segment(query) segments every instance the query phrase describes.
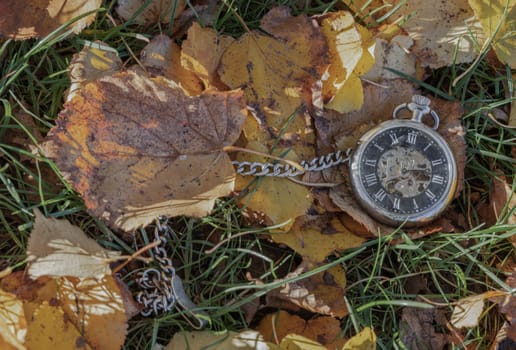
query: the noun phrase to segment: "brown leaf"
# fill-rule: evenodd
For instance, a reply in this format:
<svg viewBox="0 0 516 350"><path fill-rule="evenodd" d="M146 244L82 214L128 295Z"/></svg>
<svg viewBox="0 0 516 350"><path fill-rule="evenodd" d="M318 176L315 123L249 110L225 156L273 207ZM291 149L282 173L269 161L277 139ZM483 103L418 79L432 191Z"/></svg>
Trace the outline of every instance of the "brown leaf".
<svg viewBox="0 0 516 350"><path fill-rule="evenodd" d="M278 344L289 334L297 334L302 335L307 338L316 341L328 349L334 349L341 348L345 341L341 336L340 322L335 318L327 316L316 317L307 321L296 315L294 315L282 310L276 313L267 314L260 322L256 328L263 336L265 341Z"/></svg>
<svg viewBox="0 0 516 350"><path fill-rule="evenodd" d="M309 277L293 282L288 282L279 290L273 290L269 294L275 297L289 301L307 310L312 312L339 318L343 317L348 314L346 306L342 297L345 293L346 278L343 268L339 266L335 266L325 271ZM316 267L304 260L297 269L285 276L285 278L291 278L296 277Z"/></svg>
<svg viewBox="0 0 516 350"><path fill-rule="evenodd" d="M142 64L154 75L160 75L173 81L179 85L184 90L187 95L194 96L199 95L204 89L203 82L192 72L184 68L181 64L181 48L166 35L158 35L152 39L150 43L146 45L142 51L141 58Z"/></svg>
<svg viewBox="0 0 516 350"><path fill-rule="evenodd" d="M482 205L479 209L480 218L485 222L487 226L491 226L499 222L507 223L512 225L516 224L516 196L504 177L493 177L493 183L491 191L489 193L489 202Z"/></svg>
<svg viewBox="0 0 516 350"><path fill-rule="evenodd" d="M458 63L472 62L478 54L478 43L486 39L479 22L474 17L473 10L469 7L468 0L463 0L436 2L421 0L412 0L404 3L387 21L391 23L398 21L403 17L409 17L403 27L414 41L414 45L411 51L423 67L429 67L433 69Z"/></svg>
<svg viewBox="0 0 516 350"><path fill-rule="evenodd" d="M59 115L56 124L47 137L46 151L70 183L82 196L89 211L95 216L103 218L114 227L130 230L146 225L160 215L175 216L179 215L202 216L210 212L216 198L229 194L233 189L235 173L229 158L222 148L230 145L238 138L246 113L241 91L217 92L207 91L197 97L187 97L175 83L162 78L150 78L130 71L116 74L86 85Z"/></svg>
<svg viewBox="0 0 516 350"><path fill-rule="evenodd" d="M168 23L172 21L180 15L186 6L186 1L182 0L153 0L149 2L144 0L118 0L118 5L115 10L120 17L126 21L133 17L141 8L145 6L144 10L133 19L135 23L147 25L159 23Z"/></svg>
<svg viewBox="0 0 516 350"><path fill-rule="evenodd" d="M19 40L44 37L63 24L71 20L88 12L97 10L101 4L102 0L2 0L0 3L0 36L5 36ZM73 23L71 27L75 33L78 33L95 20L96 13L92 13Z"/></svg>
<svg viewBox="0 0 516 350"><path fill-rule="evenodd" d="M436 332L436 325L445 325L445 320L444 315L440 310L434 309L425 309L405 307L402 312L400 327L400 336L403 343L408 349L415 350L442 350L448 342L447 335Z"/></svg>
<svg viewBox="0 0 516 350"><path fill-rule="evenodd" d="M336 216L329 214L310 216L306 215L297 218L293 226L289 232L271 234L271 238L276 242L285 244L294 250L304 258L314 263L320 263L324 261L328 255L337 250L343 250L348 248L361 246L365 239L350 232L339 220Z"/></svg>

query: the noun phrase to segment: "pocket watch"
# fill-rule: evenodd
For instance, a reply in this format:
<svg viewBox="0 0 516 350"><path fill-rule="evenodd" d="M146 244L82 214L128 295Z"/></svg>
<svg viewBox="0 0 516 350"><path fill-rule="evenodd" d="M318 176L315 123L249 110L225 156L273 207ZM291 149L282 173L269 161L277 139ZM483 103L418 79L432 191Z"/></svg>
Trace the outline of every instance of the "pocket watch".
<svg viewBox="0 0 516 350"><path fill-rule="evenodd" d="M405 224L409 226L423 225L433 220L444 210L454 197L457 186L457 167L452 151L444 139L437 132L439 124L439 116L430 106L430 99L420 95L414 95L411 102L398 105L393 112L393 119L382 123L362 135L355 150L339 151L315 158L309 161L302 161L299 168L279 162L270 163L233 161L237 173L243 175L285 177L292 177L300 175L307 171L320 171L349 161L349 171L352 190L357 201L365 211L380 222L394 226ZM412 112L412 119L400 119L400 114L404 109ZM424 116L430 116L433 120L433 126L427 126L423 121Z"/></svg>
<svg viewBox="0 0 516 350"><path fill-rule="evenodd" d="M378 125L361 136L349 162L350 181L355 198L365 211L379 221L389 225L399 225L404 223L410 226L422 225L436 218L447 206L453 198L457 187L457 167L452 151L446 142L436 131L439 125L439 118L436 112L430 108L430 99L416 94L410 103L404 103L394 109L393 118ZM412 111L412 119L400 119L399 115L402 110ZM427 115L431 116L434 122L431 127L423 123L422 118Z"/></svg>

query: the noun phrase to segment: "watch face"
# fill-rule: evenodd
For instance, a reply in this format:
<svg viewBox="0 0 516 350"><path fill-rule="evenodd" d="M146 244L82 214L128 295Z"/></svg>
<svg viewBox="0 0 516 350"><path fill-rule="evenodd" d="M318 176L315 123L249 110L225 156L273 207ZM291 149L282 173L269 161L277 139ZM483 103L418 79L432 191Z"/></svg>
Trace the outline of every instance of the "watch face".
<svg viewBox="0 0 516 350"><path fill-rule="evenodd" d="M449 147L437 133L420 123L408 121L389 121L376 128L362 138L351 162L351 176L353 189L360 202L371 215L389 224L398 224L404 222L413 223L423 223L432 219L443 210L451 199L455 188L455 163Z"/></svg>

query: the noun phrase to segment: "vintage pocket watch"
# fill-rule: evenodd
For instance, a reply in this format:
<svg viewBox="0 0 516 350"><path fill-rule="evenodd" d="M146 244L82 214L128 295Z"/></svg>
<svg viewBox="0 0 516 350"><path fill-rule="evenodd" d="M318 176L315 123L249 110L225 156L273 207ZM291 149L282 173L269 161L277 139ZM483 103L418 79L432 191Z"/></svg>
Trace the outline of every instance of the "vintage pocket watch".
<svg viewBox="0 0 516 350"><path fill-rule="evenodd" d="M430 108L430 99L416 94L410 103L404 103L393 110L393 120L385 121L367 132L360 138L350 160L349 166L351 186L357 201L370 215L379 221L391 225L399 225L404 223L412 226L424 224L436 218L453 199L457 185L457 173L456 164L452 151L446 142L436 131L439 125L439 118L436 112ZM399 119L399 115L402 110L412 111L412 119ZM431 116L434 123L432 127L426 125L421 121L425 115Z"/></svg>

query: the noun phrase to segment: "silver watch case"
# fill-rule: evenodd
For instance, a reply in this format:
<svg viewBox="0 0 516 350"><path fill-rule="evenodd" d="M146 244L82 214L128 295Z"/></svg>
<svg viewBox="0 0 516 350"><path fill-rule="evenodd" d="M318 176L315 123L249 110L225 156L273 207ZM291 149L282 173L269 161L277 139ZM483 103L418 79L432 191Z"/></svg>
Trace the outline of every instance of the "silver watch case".
<svg viewBox="0 0 516 350"><path fill-rule="evenodd" d="M455 194L457 186L457 169L455 159L451 150L445 140L436 131L417 120L405 120L395 119L383 122L367 132L358 140L357 147L351 157L349 167L351 186L356 200L367 213L379 221L391 226L398 226L402 224L406 226L419 226L429 222L438 217L452 200ZM365 148L378 135L392 128L398 127L412 127L424 133L442 148L444 154L448 162L448 179L445 190L440 199L429 208L420 212L411 214L401 214L386 210L378 205L368 195L364 185L361 180L360 166Z"/></svg>

